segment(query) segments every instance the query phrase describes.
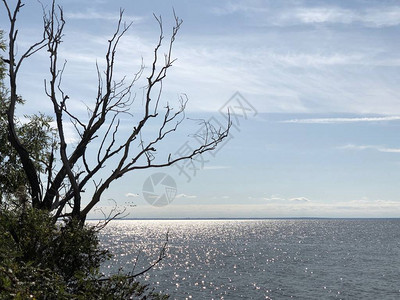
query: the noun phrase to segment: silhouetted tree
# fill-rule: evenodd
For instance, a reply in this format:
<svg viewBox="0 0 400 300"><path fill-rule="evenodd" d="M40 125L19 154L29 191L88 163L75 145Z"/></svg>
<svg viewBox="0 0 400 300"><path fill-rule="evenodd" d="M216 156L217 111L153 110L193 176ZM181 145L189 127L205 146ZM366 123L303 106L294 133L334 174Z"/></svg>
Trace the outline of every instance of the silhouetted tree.
<svg viewBox="0 0 400 300"><path fill-rule="evenodd" d="M160 33L147 79L141 110L133 110L135 100L133 88L145 71L144 64L132 76L119 80L115 79L116 54L119 43L131 25L123 23L123 10L114 33L108 41L103 71L97 64L97 92L92 102L87 104L87 117L82 117L69 109L71 100L61 84L66 62L59 64L59 54L65 22L62 8L52 1L49 9L43 8L43 34L39 41L22 50L17 51L18 32L17 20L24 5L21 0L11 1L1 0L9 20L8 42L4 44L0 35L0 49L9 53L0 59L0 295L0 299L165 299L166 295L160 295L135 281L137 276L150 269L165 256L165 243L161 250L159 256L143 271L104 277L99 271L99 265L111 255L100 247L97 235L99 228L86 226L84 222L88 214L101 199L104 191L120 178L130 172L144 169L165 167L214 149L229 134L230 120L225 129L216 128L206 122L202 125L207 129L202 136L202 144L184 155L157 152L162 141L175 132L184 120L184 114L188 98L182 95L177 110L162 100L162 84L175 60L172 55L173 44L183 21L174 15L175 24L164 55L160 54L164 40L163 25L160 17L155 17ZM33 104L28 95L20 96L17 82L23 66L33 54L43 50L49 54L49 78L45 82L45 95L48 100L40 103L41 107L48 105L51 116L40 114L27 116L27 122L23 122L16 116L16 107L24 103ZM72 123L79 138L75 143L68 143L65 126ZM94 187L88 203L83 204L81 195L91 183ZM128 131L119 129L122 116L131 118ZM157 129L146 135L145 129L156 125ZM8 79L7 89L3 83L4 78Z"/></svg>
<svg viewBox="0 0 400 300"><path fill-rule="evenodd" d="M123 11L120 12L120 18L113 36L108 40L104 71L97 65L98 86L96 95L92 105L87 104L88 118L83 118L69 109L70 98L62 86L62 79L65 63L59 64L59 51L62 41L65 22L62 8L53 1L49 10L44 9L44 26L43 35L39 41L18 54L16 48L18 36L17 21L20 12L24 5L21 0L17 1L13 9L8 1L3 0L10 24L8 42L7 74L9 78L9 99L7 103L7 125L8 139L18 155L28 183L29 202L33 208L44 209L53 212L55 220L61 217L69 217L84 221L89 213L101 199L104 192L119 178L132 171L170 166L182 160L191 159L207 151L212 150L228 135L230 124L224 129L205 126L208 130L203 137L203 143L184 156L175 156L171 153L158 153L157 149L161 141L177 130L183 120L187 99L186 95L181 97L179 107L174 110L169 104L162 101L162 83L175 60L172 55L173 45L183 21L174 15L175 24L164 55L160 54L164 40L163 25L160 17L155 17L160 29L160 36L154 50L154 54L147 80L141 112L131 111L135 99L132 95L134 85L144 73L144 65L129 79L115 80L116 53L119 43L131 25L123 22ZM52 109L56 126L55 147L51 147L50 152L40 165L18 130L15 109L20 100L18 92L17 79L21 71L21 66L33 55L44 48L49 54L50 78L44 82L48 104ZM72 122L79 137L75 145L67 144L65 127L67 118ZM131 117L129 133L122 137L119 128L121 115ZM82 203L82 193L89 184L94 184L94 191L86 205ZM150 125L159 124L155 134L146 137L143 130ZM113 170L108 173L104 170L106 165ZM31 101L26 97L26 103Z"/></svg>

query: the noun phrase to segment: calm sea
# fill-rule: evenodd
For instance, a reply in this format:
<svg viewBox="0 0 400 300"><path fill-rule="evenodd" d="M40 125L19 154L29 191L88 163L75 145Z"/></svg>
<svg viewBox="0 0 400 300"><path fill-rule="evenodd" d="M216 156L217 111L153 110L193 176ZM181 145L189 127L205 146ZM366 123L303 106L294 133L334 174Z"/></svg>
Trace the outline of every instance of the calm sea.
<svg viewBox="0 0 400 300"><path fill-rule="evenodd" d="M101 240L105 247L109 248L115 255L110 264L104 267L104 272L115 272L121 267L126 271L131 271L137 259L135 271L139 272L151 262L156 259L168 233L167 257L152 270L141 277L141 281L149 283L159 291L170 294L172 299L400 299L400 219L318 219L296 220L286 219L281 220L123 220L111 222L101 233Z"/></svg>

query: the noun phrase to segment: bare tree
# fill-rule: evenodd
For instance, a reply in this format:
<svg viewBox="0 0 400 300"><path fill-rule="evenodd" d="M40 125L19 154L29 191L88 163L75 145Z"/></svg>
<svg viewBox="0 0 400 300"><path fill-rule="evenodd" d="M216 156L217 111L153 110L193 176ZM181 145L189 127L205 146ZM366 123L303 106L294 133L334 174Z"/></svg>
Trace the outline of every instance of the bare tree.
<svg viewBox="0 0 400 300"><path fill-rule="evenodd" d="M175 60L172 55L173 45L182 23L181 19L174 14L174 23L171 36L166 45L166 54L160 54L164 40L162 18L155 16L160 32L147 80L141 111L133 113L132 107L135 102L133 87L145 71L143 63L138 72L132 75L129 81L127 76L120 80L115 80L116 52L121 39L132 25L123 23L123 11L121 10L118 23L113 36L109 39L105 57L105 67L103 71L96 63L98 80L97 93L92 106L87 107L88 118L83 118L68 108L69 97L62 87L62 79L65 68L65 62L59 64L59 49L62 42L65 21L62 8L53 1L49 9L43 9L43 36L35 43L19 56L16 51L18 32L16 28L17 18L24 5L21 0L16 1L14 9L6 0L2 0L9 19L8 65L10 92L10 102L7 113L8 121L9 140L18 153L29 183L29 193L33 207L53 211L55 218L70 217L84 221L89 213L101 199L104 192L114 181L128 173L137 170L170 166L182 160L191 159L215 148L229 134L230 120L225 129L206 126L208 130L203 137L203 143L186 155L176 157L171 153L160 154L156 151L160 143L176 130L185 118L185 110L188 99L185 95L180 97L179 106L176 110L168 104L162 104L162 84ZM47 50L50 57L50 79L45 81L45 89L57 128L57 136L59 148L55 146L46 164L45 174L39 172L34 163L32 157L20 140L15 129L15 108L18 101L17 79L22 65L28 58L43 49ZM65 126L66 119L73 124L80 139L72 149L68 149ZM120 124L122 116L132 118L130 131L124 136L120 137ZM91 183L95 187L88 204L82 205L81 194ZM158 128L154 136L144 138L144 130L148 124L158 122ZM112 170L107 174L103 168L113 163Z"/></svg>

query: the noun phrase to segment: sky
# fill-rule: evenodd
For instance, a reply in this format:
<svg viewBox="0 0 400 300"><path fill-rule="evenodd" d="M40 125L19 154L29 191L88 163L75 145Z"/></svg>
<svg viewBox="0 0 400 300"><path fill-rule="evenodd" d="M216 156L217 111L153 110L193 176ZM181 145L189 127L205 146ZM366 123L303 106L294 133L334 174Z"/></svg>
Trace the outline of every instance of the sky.
<svg viewBox="0 0 400 300"><path fill-rule="evenodd" d="M162 17L166 39L170 36L174 12L184 20L172 53L177 59L163 86L163 99L176 104L180 94L188 95L187 117L181 131L165 142L160 151L175 153L196 144L193 134L200 129L198 119L208 120L225 127L227 110L231 110L233 126L229 137L218 149L184 165L154 170L146 170L126 175L109 188L98 207L107 210L115 201L121 209L125 208L129 218L330 217L400 217L400 95L400 5L398 1L365 1L357 0L335 1L257 1L197 1L59 0L67 21L60 56L67 61L62 86L70 97L70 107L78 113L85 114L85 107L97 93L96 62L103 67L107 41L112 35L118 20L120 9L124 8L124 20L132 26L121 41L117 54L117 76L133 76L143 60L145 67L143 78L148 74L154 48L158 41L159 29L153 14ZM43 91L43 82L48 74L47 53L43 51L30 58L22 68L19 84L21 94L28 102L17 110L20 115L40 111L50 113ZM20 53L41 37L41 7L36 1L27 1L20 13L18 49ZM146 200L150 180L168 176L170 189L169 204L161 207L150 205ZM8 24L3 6L0 10L0 28L7 32ZM68 131L69 143L73 146L78 137L71 126ZM137 99L141 97L145 83L139 80L137 87ZM159 184L153 194L165 195L165 185ZM98 209L90 215L95 218L101 216ZM120 130L128 134L127 126Z"/></svg>

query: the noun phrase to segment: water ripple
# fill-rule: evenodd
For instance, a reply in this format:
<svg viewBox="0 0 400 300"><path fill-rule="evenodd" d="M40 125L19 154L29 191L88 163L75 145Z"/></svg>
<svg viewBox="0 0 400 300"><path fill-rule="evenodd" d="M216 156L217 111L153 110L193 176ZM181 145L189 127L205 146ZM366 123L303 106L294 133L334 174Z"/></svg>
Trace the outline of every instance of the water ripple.
<svg viewBox="0 0 400 300"><path fill-rule="evenodd" d="M110 249L114 255L113 259L103 268L103 272L116 272L121 267L126 271L131 271L137 259L136 269L137 273L156 259L165 241L166 232L169 232L167 257L152 270L144 275L141 280L152 284L156 289L170 294L172 299L370 299L400 299L400 293L398 284L400 260L400 220L184 220L157 220L151 221L122 220L111 222L102 232L101 241L104 246Z"/></svg>

